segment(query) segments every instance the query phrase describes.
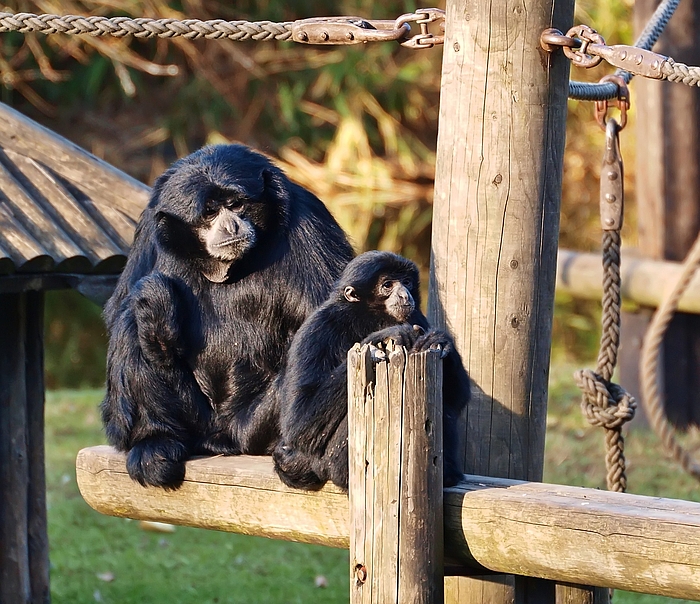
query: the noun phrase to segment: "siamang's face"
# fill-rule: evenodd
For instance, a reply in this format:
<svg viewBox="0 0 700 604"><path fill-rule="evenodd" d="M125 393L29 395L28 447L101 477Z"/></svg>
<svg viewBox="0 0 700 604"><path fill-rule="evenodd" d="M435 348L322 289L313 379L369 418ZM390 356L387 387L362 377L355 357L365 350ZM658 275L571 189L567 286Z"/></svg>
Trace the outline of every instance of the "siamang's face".
<svg viewBox="0 0 700 604"><path fill-rule="evenodd" d="M283 233L288 196L283 177L266 158L235 145L206 148L175 164L156 184L154 192L158 239L161 246L179 258L196 263L208 279L219 282L225 279L230 266L250 254L253 248L269 246L268 240L273 241Z"/></svg>
<svg viewBox="0 0 700 604"><path fill-rule="evenodd" d="M255 208L255 203L240 192L214 189L204 201L204 205L200 220L195 228L198 236L207 253L212 257L225 262L232 262L242 257L255 245L257 237L255 218L260 218L261 208Z"/></svg>
<svg viewBox="0 0 700 604"><path fill-rule="evenodd" d="M398 274L390 275L381 275L374 290L374 297L375 301L382 303L386 313L400 323L404 323L415 309L415 301L411 292L413 285L412 280L407 276Z"/></svg>
<svg viewBox="0 0 700 604"><path fill-rule="evenodd" d="M361 288L346 286L343 293L345 298L348 302L364 302L367 308L379 314L387 316L399 323L405 323L416 308L416 297L414 293L417 286L412 276L401 272L378 275L371 292L363 293Z"/></svg>

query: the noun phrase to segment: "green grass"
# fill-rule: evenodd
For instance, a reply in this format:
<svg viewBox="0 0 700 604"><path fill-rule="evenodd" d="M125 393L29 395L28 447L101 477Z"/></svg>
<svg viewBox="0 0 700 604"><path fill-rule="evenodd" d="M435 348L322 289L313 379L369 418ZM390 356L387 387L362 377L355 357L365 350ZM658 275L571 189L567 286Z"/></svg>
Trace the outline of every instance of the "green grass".
<svg viewBox="0 0 700 604"><path fill-rule="evenodd" d="M136 521L107 517L91 510L80 497L75 480L74 459L79 448L104 442L97 408L102 392L95 390L49 392L46 409L47 443L47 470L53 604L84 604L98 602L119 604L294 603L348 602L348 555L346 551L180 527L170 534L145 532ZM605 487L603 430L589 427L580 414L578 393L571 377L574 367L560 364L553 368L545 468L545 481L599 488ZM663 456L658 440L646 430L636 429L626 439L629 491L650 495L700 500L698 484ZM617 591L614 604L663 604L679 600ZM316 577L326 577L327 587L316 587ZM107 582L97 576L109 573L115 578Z"/></svg>

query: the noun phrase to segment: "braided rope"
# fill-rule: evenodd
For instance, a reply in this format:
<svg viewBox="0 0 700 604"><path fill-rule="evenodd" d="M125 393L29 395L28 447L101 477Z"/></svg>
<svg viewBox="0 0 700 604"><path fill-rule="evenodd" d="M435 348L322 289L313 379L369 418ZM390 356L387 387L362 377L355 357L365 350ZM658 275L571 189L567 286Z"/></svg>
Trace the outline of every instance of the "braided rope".
<svg viewBox="0 0 700 604"><path fill-rule="evenodd" d="M25 13L0 13L0 33L15 31L23 33L36 32L46 34L62 33L71 35L80 34L88 34L94 36L104 36L108 35L116 37L133 36L139 38L171 38L181 36L191 40L203 38L208 39L230 39L236 41L251 40L288 40L292 34L292 22L277 23L268 21L259 22L212 20L205 21L194 19L182 20L117 17L111 18L96 16L89 17L74 15L61 16L48 14L40 15Z"/></svg>
<svg viewBox="0 0 700 604"><path fill-rule="evenodd" d="M689 66L682 63L678 63L669 58L661 65L661 72L665 79L672 82L676 82L685 84L689 86L700 86L700 67Z"/></svg>
<svg viewBox="0 0 700 604"><path fill-rule="evenodd" d="M574 375L577 384L582 391L581 410L591 425L603 427L605 431L606 450L607 488L612 491L624 492L628 486L625 472L624 439L621 432L623 424L633 419L636 408L636 400L620 386L611 382L618 355L620 336L621 291L620 280L620 248L621 238L619 230L603 231L603 311L601 340L596 372L589 370L579 370Z"/></svg>
<svg viewBox="0 0 700 604"><path fill-rule="evenodd" d="M700 265L700 237L698 237L685 260L681 273L673 289L664 299L652 318L643 343L640 364L641 382L644 405L652 427L671 456L681 465L684 470L696 478L700 480L700 465L682 445L677 441L675 429L666 418L664 405L661 399L659 360L661 348L666 329L676 311L679 301Z"/></svg>

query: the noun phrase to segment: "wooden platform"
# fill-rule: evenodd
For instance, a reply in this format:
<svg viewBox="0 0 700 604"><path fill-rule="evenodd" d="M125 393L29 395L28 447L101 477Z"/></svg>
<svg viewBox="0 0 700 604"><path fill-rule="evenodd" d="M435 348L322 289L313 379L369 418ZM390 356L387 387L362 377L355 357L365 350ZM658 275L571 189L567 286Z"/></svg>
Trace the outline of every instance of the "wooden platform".
<svg viewBox="0 0 700 604"><path fill-rule="evenodd" d="M465 475L464 483L445 490L446 554L468 565L476 562L494 571L533 576L576 584L589 584L700 601L700 503L555 485ZM77 458L77 481L84 499L96 510L105 514L348 548L348 497L332 485L313 493L286 488L276 477L270 458L241 456L194 459L188 463L185 482L179 490L170 492L155 488L145 488L132 481L126 472L124 456L105 445L81 450Z"/></svg>

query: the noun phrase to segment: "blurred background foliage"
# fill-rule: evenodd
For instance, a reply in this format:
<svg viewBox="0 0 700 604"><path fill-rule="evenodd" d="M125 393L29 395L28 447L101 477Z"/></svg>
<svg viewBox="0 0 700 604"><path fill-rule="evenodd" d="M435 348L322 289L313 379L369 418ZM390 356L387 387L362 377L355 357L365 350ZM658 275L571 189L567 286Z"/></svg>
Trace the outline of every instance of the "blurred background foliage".
<svg viewBox="0 0 700 604"><path fill-rule="evenodd" d="M319 48L294 43L125 39L9 33L0 40L0 72L2 100L149 185L174 160L209 142L242 141L274 157L292 179L314 191L329 207L351 237L357 250L390 249L417 261L426 284L430 250L431 209L442 49L415 51L392 44ZM412 0L380 2L364 0L251 0L229 3L218 0L97 0L19 0L5 5L5 11L140 17L287 21L315 16L358 15L366 18L393 19L418 7ZM105 337L99 309L73 292L54 292L47 299L47 380L49 387L77 387L103 384ZM598 250L597 182L604 135L594 121L592 103L570 101L560 245L581 250ZM556 297L554 354L581 359L592 356L598 340L598 304ZM579 0L575 20L596 27L610 43L631 43L632 0ZM622 134L629 196L625 241L634 240L633 126ZM596 80L611 71L601 66L590 73L572 72L573 78Z"/></svg>

